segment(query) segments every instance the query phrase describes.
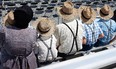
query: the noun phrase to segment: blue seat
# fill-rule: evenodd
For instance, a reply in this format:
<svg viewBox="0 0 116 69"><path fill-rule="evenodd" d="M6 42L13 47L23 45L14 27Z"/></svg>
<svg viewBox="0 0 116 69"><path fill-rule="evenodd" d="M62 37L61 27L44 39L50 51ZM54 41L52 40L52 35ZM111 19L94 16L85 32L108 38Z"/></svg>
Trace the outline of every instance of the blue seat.
<svg viewBox="0 0 116 69"><path fill-rule="evenodd" d="M35 14L40 14L44 13L44 11L35 11Z"/></svg>
<svg viewBox="0 0 116 69"><path fill-rule="evenodd" d="M55 7L49 6L48 5L47 9L53 9Z"/></svg>
<svg viewBox="0 0 116 69"><path fill-rule="evenodd" d="M49 5L45 4L42 4L41 7L47 7Z"/></svg>
<svg viewBox="0 0 116 69"><path fill-rule="evenodd" d="M54 10L48 10L50 9L44 11L47 13L50 13Z"/></svg>
<svg viewBox="0 0 116 69"><path fill-rule="evenodd" d="M63 2L60 2L59 1L58 6L63 6Z"/></svg>
<svg viewBox="0 0 116 69"><path fill-rule="evenodd" d="M50 6L56 6L56 3L52 3L50 4L48 5Z"/></svg>
<svg viewBox="0 0 116 69"><path fill-rule="evenodd" d="M67 0L61 0L61 2L65 2Z"/></svg>
<svg viewBox="0 0 116 69"><path fill-rule="evenodd" d="M58 3L56 2L58 1L55 0L51 1L51 3Z"/></svg>
<svg viewBox="0 0 116 69"><path fill-rule="evenodd" d="M31 8L36 8L38 6L36 5L30 5Z"/></svg>
<svg viewBox="0 0 116 69"><path fill-rule="evenodd" d="M44 8L38 7L35 9L39 11L44 10Z"/></svg>
<svg viewBox="0 0 116 69"><path fill-rule="evenodd" d="M59 17L58 14L54 14L53 17Z"/></svg>
<svg viewBox="0 0 116 69"><path fill-rule="evenodd" d="M44 1L46 2L42 2L42 4L48 4L48 2Z"/></svg>
<svg viewBox="0 0 116 69"><path fill-rule="evenodd" d="M27 5L29 3L25 2L21 2L20 5Z"/></svg>
<svg viewBox="0 0 116 69"><path fill-rule="evenodd" d="M32 5L34 5L38 4L38 2L31 2Z"/></svg>
<svg viewBox="0 0 116 69"><path fill-rule="evenodd" d="M15 3L11 3L11 2L6 5L8 6L15 6Z"/></svg>

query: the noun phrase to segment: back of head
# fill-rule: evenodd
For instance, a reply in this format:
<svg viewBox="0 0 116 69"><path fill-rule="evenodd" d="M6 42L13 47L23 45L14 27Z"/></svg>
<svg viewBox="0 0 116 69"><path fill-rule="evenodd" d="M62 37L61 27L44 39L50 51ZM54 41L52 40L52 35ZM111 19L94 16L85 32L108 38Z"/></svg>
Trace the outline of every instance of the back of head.
<svg viewBox="0 0 116 69"><path fill-rule="evenodd" d="M33 12L31 8L29 6L25 5L24 6L17 8L16 9L14 12L14 19L15 21L14 26L21 29L27 28L29 23L31 20L33 16Z"/></svg>

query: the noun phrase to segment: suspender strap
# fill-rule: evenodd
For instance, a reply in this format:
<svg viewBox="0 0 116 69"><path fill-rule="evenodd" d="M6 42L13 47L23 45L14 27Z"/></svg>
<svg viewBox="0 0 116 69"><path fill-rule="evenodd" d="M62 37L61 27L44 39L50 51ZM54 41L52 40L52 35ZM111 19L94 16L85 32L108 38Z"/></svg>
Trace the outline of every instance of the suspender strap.
<svg viewBox="0 0 116 69"><path fill-rule="evenodd" d="M50 47L45 43L41 37L40 38L40 39L43 43L48 49L47 55L46 58L46 62L47 60L49 55L49 51L50 51L54 62L55 58L53 54L53 51L51 50L52 46L52 41L53 43L52 39L53 39L51 34L51 38Z"/></svg>
<svg viewBox="0 0 116 69"><path fill-rule="evenodd" d="M90 29L92 33L92 43L93 43L95 39L95 41L97 41L95 37L95 26L93 22L93 29L88 25L87 25ZM94 44L92 44L90 44L92 45Z"/></svg>
<svg viewBox="0 0 116 69"><path fill-rule="evenodd" d="M112 23L110 19L110 27L108 27L108 25L104 22L103 22L106 27L107 27L108 31L107 41L110 37L111 39L111 33L112 27L111 29Z"/></svg>
<svg viewBox="0 0 116 69"><path fill-rule="evenodd" d="M78 45L77 41L78 29L78 21L76 19L77 24L76 29L76 36L70 27L65 23L63 21L63 24L67 26L71 32L73 36L73 41L72 46L69 52L70 53L67 53L68 56L71 52L74 46L74 42L75 42L77 51L78 51ZM76 53L76 52L75 51L75 53Z"/></svg>

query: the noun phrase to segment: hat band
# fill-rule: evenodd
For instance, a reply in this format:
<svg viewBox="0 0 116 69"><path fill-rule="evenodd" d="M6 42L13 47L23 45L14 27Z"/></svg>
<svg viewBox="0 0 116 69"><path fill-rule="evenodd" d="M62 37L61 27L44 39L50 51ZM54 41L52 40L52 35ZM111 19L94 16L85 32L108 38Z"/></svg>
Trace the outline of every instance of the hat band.
<svg viewBox="0 0 116 69"><path fill-rule="evenodd" d="M73 13L67 13L65 12L61 9L61 13L62 11L63 13L69 15Z"/></svg>
<svg viewBox="0 0 116 69"><path fill-rule="evenodd" d="M42 34L46 33L51 30L50 29L43 31L39 30Z"/></svg>
<svg viewBox="0 0 116 69"><path fill-rule="evenodd" d="M82 15L85 19L89 20L87 19L91 19L86 17L85 17L82 11Z"/></svg>
<svg viewBox="0 0 116 69"><path fill-rule="evenodd" d="M109 15L104 13L103 13L100 9L100 13L104 15L105 16Z"/></svg>

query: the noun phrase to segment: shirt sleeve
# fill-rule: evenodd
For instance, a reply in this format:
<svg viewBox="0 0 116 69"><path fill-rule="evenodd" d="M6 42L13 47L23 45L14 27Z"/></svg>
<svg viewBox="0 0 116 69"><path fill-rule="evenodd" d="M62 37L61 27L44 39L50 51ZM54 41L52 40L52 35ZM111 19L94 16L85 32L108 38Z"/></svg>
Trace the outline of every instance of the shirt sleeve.
<svg viewBox="0 0 116 69"><path fill-rule="evenodd" d="M85 26L86 25L82 24L83 33L83 37L86 38L87 38L87 36Z"/></svg>
<svg viewBox="0 0 116 69"><path fill-rule="evenodd" d="M99 34L103 34L103 32L98 23L96 23L99 33Z"/></svg>
<svg viewBox="0 0 116 69"><path fill-rule="evenodd" d="M81 50L82 48L82 41L85 34L84 32L84 28L82 23L79 23L78 26L79 26L78 29L78 39L77 37L78 45L78 50Z"/></svg>
<svg viewBox="0 0 116 69"><path fill-rule="evenodd" d="M54 35L57 41L56 44L57 48L60 44L60 38L58 25L57 25L55 30Z"/></svg>
<svg viewBox="0 0 116 69"><path fill-rule="evenodd" d="M114 28L114 32L116 32L116 23L113 19L112 22Z"/></svg>

